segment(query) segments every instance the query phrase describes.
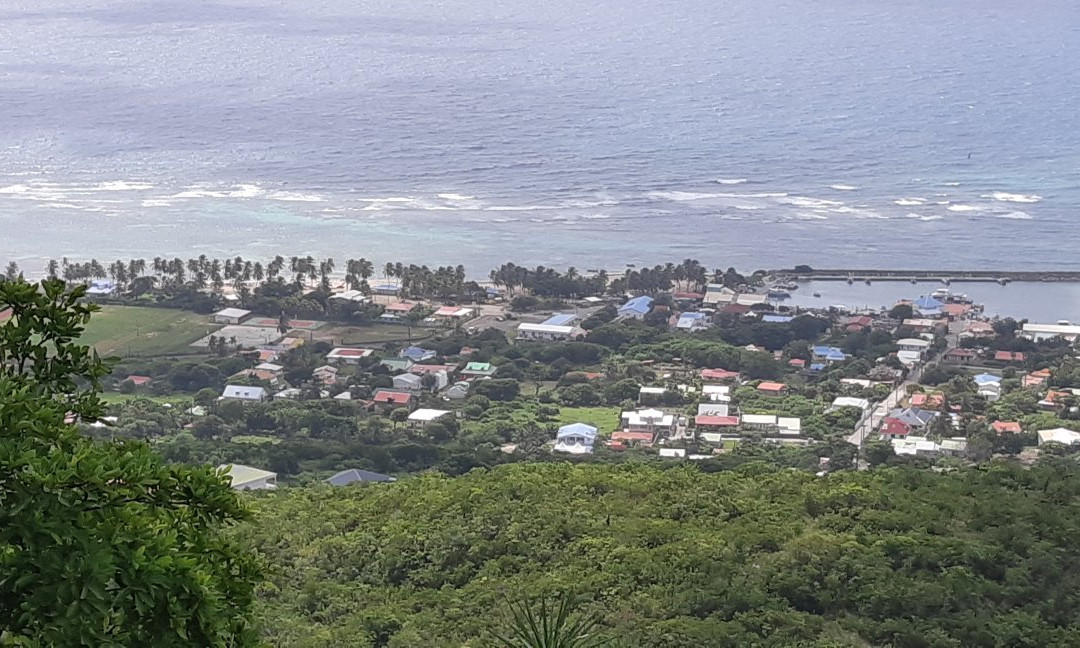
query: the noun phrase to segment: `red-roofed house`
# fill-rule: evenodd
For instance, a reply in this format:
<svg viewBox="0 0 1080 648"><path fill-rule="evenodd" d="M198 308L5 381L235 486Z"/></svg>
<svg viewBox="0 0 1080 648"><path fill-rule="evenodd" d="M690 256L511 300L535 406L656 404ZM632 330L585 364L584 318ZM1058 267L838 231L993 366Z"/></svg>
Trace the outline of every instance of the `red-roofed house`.
<svg viewBox="0 0 1080 648"><path fill-rule="evenodd" d="M957 318L967 314L971 309L971 304L947 303L942 306L942 309L949 318Z"/></svg>
<svg viewBox="0 0 1080 648"><path fill-rule="evenodd" d="M636 445L651 446L653 443L653 434L649 432L633 432L625 430L620 430L612 433L610 444L614 447L624 447L630 445Z"/></svg>
<svg viewBox="0 0 1080 648"><path fill-rule="evenodd" d="M998 351L994 355L994 360L1002 362L1022 362L1026 361L1026 354L1022 352Z"/></svg>
<svg viewBox="0 0 1080 648"><path fill-rule="evenodd" d="M416 402L413 394L388 390L379 389L374 395L372 399L373 403L385 411L389 411L401 407L412 409Z"/></svg>
<svg viewBox="0 0 1080 648"><path fill-rule="evenodd" d="M869 316L859 316L848 319L844 331L851 332L857 332L872 326L874 319Z"/></svg>
<svg viewBox="0 0 1080 648"><path fill-rule="evenodd" d="M278 351L270 349L258 349L258 359L260 363L271 362L277 359L278 355L279 355Z"/></svg>
<svg viewBox="0 0 1080 648"><path fill-rule="evenodd" d="M700 373L701 378L706 381L710 381L719 382L735 380L739 377L739 372L735 371L730 371L722 369L702 369Z"/></svg>
<svg viewBox="0 0 1080 648"><path fill-rule="evenodd" d="M794 358L788 361L788 365L795 367L803 367L806 365L806 361L804 359Z"/></svg>
<svg viewBox="0 0 1080 648"><path fill-rule="evenodd" d="M733 430L739 426L739 417L735 416L719 416L704 414L700 414L695 417L695 426L699 432L720 432Z"/></svg>
<svg viewBox="0 0 1080 648"><path fill-rule="evenodd" d="M728 304L720 308L719 312L725 314L744 315L752 311L751 310L750 306L744 304L732 303L733 304Z"/></svg>
<svg viewBox="0 0 1080 648"><path fill-rule="evenodd" d="M434 317L450 320L463 320L475 316L475 310L469 307L447 306L442 306L433 313Z"/></svg>
<svg viewBox="0 0 1080 648"><path fill-rule="evenodd" d="M1037 404L1041 409L1048 410L1057 410L1064 406L1062 400L1073 395L1071 392L1059 391L1052 390L1047 393L1046 397Z"/></svg>
<svg viewBox="0 0 1080 648"><path fill-rule="evenodd" d="M415 374L420 375L428 373L436 373L440 371L445 371L449 376L457 371L457 365L447 364L414 364L408 371Z"/></svg>
<svg viewBox="0 0 1080 648"><path fill-rule="evenodd" d="M944 403L944 396L940 393L933 393L929 394L921 393L915 393L910 398L910 406L931 410L940 410Z"/></svg>
<svg viewBox="0 0 1080 648"><path fill-rule="evenodd" d="M886 439L905 438L912 432L912 427L903 421L896 418L886 417L883 422L880 434L882 438Z"/></svg>
<svg viewBox="0 0 1080 648"><path fill-rule="evenodd" d="M385 311L393 313L408 313L415 309L420 304L403 301L391 304L390 304L385 307Z"/></svg>
<svg viewBox="0 0 1080 648"><path fill-rule="evenodd" d="M780 395L786 392L788 388L786 384L766 381L759 384L757 387L758 392L767 395Z"/></svg>
<svg viewBox="0 0 1080 648"><path fill-rule="evenodd" d="M1019 422L1007 421L994 421L991 426L994 431L999 434L1010 433L1021 433L1022 429Z"/></svg>
<svg viewBox="0 0 1080 648"><path fill-rule="evenodd" d="M134 375L130 375L124 381L129 381L137 387L142 387L147 385L152 382L152 378L148 376Z"/></svg>

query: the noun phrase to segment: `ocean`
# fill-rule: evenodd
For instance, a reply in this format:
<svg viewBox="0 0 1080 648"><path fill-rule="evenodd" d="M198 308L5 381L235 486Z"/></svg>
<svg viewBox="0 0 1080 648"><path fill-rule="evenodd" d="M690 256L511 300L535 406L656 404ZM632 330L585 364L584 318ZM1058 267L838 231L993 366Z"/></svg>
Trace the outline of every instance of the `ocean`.
<svg viewBox="0 0 1080 648"><path fill-rule="evenodd" d="M210 255L264 258L276 254L463 265L476 277L504 261L586 269L697 258L710 267L767 268L804 264L833 267L1080 269L1080 256L1069 242L1080 236L1080 4L1070 0L985 0L862 2L851 0L670 0L658 3L564 0L415 0L3 0L0 11L0 258L39 271L50 256L83 259Z"/></svg>

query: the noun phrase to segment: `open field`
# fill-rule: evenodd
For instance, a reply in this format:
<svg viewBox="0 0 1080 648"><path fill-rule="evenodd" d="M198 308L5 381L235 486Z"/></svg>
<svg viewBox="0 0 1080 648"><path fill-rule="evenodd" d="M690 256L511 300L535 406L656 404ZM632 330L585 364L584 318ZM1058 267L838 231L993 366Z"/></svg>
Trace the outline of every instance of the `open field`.
<svg viewBox="0 0 1080 648"><path fill-rule="evenodd" d="M175 407L181 407L186 408L192 406L192 395L183 394L160 396L141 392L129 394L108 391L101 394L101 400L107 404L120 403L141 399L150 400L162 404L169 404Z"/></svg>
<svg viewBox="0 0 1080 648"><path fill-rule="evenodd" d="M560 409L559 426L580 422L596 426L601 433L615 431L619 427L621 411L616 407L562 407Z"/></svg>
<svg viewBox="0 0 1080 648"><path fill-rule="evenodd" d="M177 354L189 354L193 352L190 343L218 329L219 325L210 323L206 316L187 311L173 309L109 305L93 315L85 333L81 336L83 342L93 345L102 356L143 356Z"/></svg>
<svg viewBox="0 0 1080 648"><path fill-rule="evenodd" d="M405 341L408 336L408 329L403 326L378 324L369 326L341 326L329 325L315 332L313 336L315 340L324 340L336 346L358 346L366 344L374 344L399 341ZM434 329L413 327L411 333L412 341L427 339L435 333Z"/></svg>

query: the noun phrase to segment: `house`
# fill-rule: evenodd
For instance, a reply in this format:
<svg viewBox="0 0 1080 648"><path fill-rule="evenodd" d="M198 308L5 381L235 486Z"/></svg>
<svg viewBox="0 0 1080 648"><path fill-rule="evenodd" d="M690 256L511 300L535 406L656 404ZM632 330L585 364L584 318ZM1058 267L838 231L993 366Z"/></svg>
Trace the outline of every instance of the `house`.
<svg viewBox="0 0 1080 648"><path fill-rule="evenodd" d="M415 363L418 362L422 362L434 358L438 355L435 351L416 346L410 346L399 352L399 357L410 359Z"/></svg>
<svg viewBox="0 0 1080 648"><path fill-rule="evenodd" d="M723 369L703 369L699 372L701 377L704 382L727 382L737 380L740 374L736 371L730 371Z"/></svg>
<svg viewBox="0 0 1080 648"><path fill-rule="evenodd" d="M679 448L661 448L658 452L659 457L672 458L685 458L687 450Z"/></svg>
<svg viewBox="0 0 1080 648"><path fill-rule="evenodd" d="M708 317L706 314L698 312L690 312L681 314L676 324L676 330L684 330L692 333L706 329L710 326Z"/></svg>
<svg viewBox="0 0 1080 648"><path fill-rule="evenodd" d="M722 305L718 312L725 315L747 315L752 311L749 305L737 303Z"/></svg>
<svg viewBox="0 0 1080 648"><path fill-rule="evenodd" d="M472 381L476 379L490 377L496 374L497 368L490 363L486 362L468 362L463 369L459 372L463 379Z"/></svg>
<svg viewBox="0 0 1080 648"><path fill-rule="evenodd" d="M275 393L272 400L299 400L303 394L299 388L287 388Z"/></svg>
<svg viewBox="0 0 1080 648"><path fill-rule="evenodd" d="M702 403L698 404L696 415L718 416L725 417L729 416L730 406L726 403L708 402L710 403Z"/></svg>
<svg viewBox="0 0 1080 648"><path fill-rule="evenodd" d="M276 349L258 349L255 353L259 362L274 362L280 354Z"/></svg>
<svg viewBox="0 0 1080 648"><path fill-rule="evenodd" d="M944 356L945 362L955 364L972 364L977 360L978 354L971 349L959 348L948 349Z"/></svg>
<svg viewBox="0 0 1080 648"><path fill-rule="evenodd" d="M731 399L730 394L731 386L723 385L704 385L702 388L702 395L710 401L717 402L729 402Z"/></svg>
<svg viewBox="0 0 1080 648"><path fill-rule="evenodd" d="M468 397L469 386L469 382L458 382L446 389L442 394L445 400L462 400Z"/></svg>
<svg viewBox="0 0 1080 648"><path fill-rule="evenodd" d="M982 321L973 321L966 326L959 334L959 339L964 339L988 337L992 337L995 333L993 327L990 323Z"/></svg>
<svg viewBox="0 0 1080 648"><path fill-rule="evenodd" d="M786 384L768 381L763 381L756 388L759 393L772 396L778 396L786 393L788 389Z"/></svg>
<svg viewBox="0 0 1080 648"><path fill-rule="evenodd" d="M634 432L626 430L619 430L612 433L611 438L607 445L614 448L624 448L631 445L636 445L651 446L654 441L654 435L648 432Z"/></svg>
<svg viewBox="0 0 1080 648"><path fill-rule="evenodd" d="M392 378L393 386L394 390L412 392L420 392L423 388L423 379L418 375L411 373L403 373Z"/></svg>
<svg viewBox="0 0 1080 648"><path fill-rule="evenodd" d="M708 306L720 305L733 303L737 296L735 291L721 284L708 284L703 299L703 303Z"/></svg>
<svg viewBox="0 0 1080 648"><path fill-rule="evenodd" d="M740 423L739 417L735 416L714 414L710 413L700 413L694 418L695 428L700 438L702 434L717 433L726 433L735 431L738 427Z"/></svg>
<svg viewBox="0 0 1080 648"><path fill-rule="evenodd" d="M237 385L227 385L224 390L219 400L230 400L250 402L261 402L267 400L268 394L266 390L262 387L257 387Z"/></svg>
<svg viewBox="0 0 1080 648"><path fill-rule="evenodd" d="M806 367L806 360L799 358L793 358L788 361L789 366L800 368Z"/></svg>
<svg viewBox="0 0 1080 648"><path fill-rule="evenodd" d="M667 389L660 387L652 387L644 386L639 389L638 403L645 405L652 405L659 404L662 400Z"/></svg>
<svg viewBox="0 0 1080 648"><path fill-rule="evenodd" d="M409 415L407 422L410 427L417 428L423 428L442 417L453 414L450 411L426 408L422 408L416 410Z"/></svg>
<svg viewBox="0 0 1080 648"><path fill-rule="evenodd" d="M326 357L327 362L337 364L358 365L362 359L368 357L373 353L373 349L359 348L336 347L329 352Z"/></svg>
<svg viewBox="0 0 1080 648"><path fill-rule="evenodd" d="M153 380L150 376L136 375L129 375L123 382L130 382L137 388L141 388L150 384Z"/></svg>
<svg viewBox="0 0 1080 648"><path fill-rule="evenodd" d="M773 314L763 314L760 320L764 323L769 323L784 324L789 323L795 318L791 316L785 316Z"/></svg>
<svg viewBox="0 0 1080 648"><path fill-rule="evenodd" d="M936 391L931 393L918 393L912 394L909 400L909 406L936 411L942 409L945 401L944 394Z"/></svg>
<svg viewBox="0 0 1080 648"><path fill-rule="evenodd" d="M770 414L743 414L741 418L741 424L744 428L766 432L776 432L778 428L778 416Z"/></svg>
<svg viewBox="0 0 1080 648"><path fill-rule="evenodd" d="M266 382L273 386L277 386L281 381L281 373L257 368L248 368L240 371L228 377L231 381L246 378L252 378Z"/></svg>
<svg viewBox="0 0 1080 648"><path fill-rule="evenodd" d="M1022 427L1019 422L1011 421L994 421L991 425L991 429L999 435L1007 433L1018 434L1022 432Z"/></svg>
<svg viewBox="0 0 1080 648"><path fill-rule="evenodd" d="M442 306L435 311L431 316L445 321L454 322L460 322L470 319L476 315L476 310L470 307L446 306Z"/></svg>
<svg viewBox="0 0 1080 648"><path fill-rule="evenodd" d="M900 351L908 351L917 352L921 354L929 349L931 345L931 342L925 339L919 338L905 338L897 341L897 345Z"/></svg>
<svg viewBox="0 0 1080 648"><path fill-rule="evenodd" d="M101 279L91 280L87 285L86 295L90 297L107 296L114 294L117 290L117 285L112 281Z"/></svg>
<svg viewBox="0 0 1080 648"><path fill-rule="evenodd" d="M1001 384L997 382L990 382L978 386L977 394L986 398L990 402L995 402L999 400L1001 395Z"/></svg>
<svg viewBox="0 0 1080 648"><path fill-rule="evenodd" d="M386 482L395 482L396 478L378 473L357 469L349 469L338 472L325 480L326 483L335 486L342 486L357 483Z"/></svg>
<svg viewBox="0 0 1080 648"><path fill-rule="evenodd" d="M844 330L849 333L858 332L872 327L874 320L871 316L863 316L851 317L844 321Z"/></svg>
<svg viewBox="0 0 1080 648"><path fill-rule="evenodd" d="M1027 357L1025 353L1021 352L1001 351L997 351L994 355L994 360L999 362L1012 363L1021 363L1026 361Z"/></svg>
<svg viewBox="0 0 1080 648"><path fill-rule="evenodd" d="M650 312L653 302L653 298L649 296L638 296L629 300L617 309L618 316L625 318L642 319Z"/></svg>
<svg viewBox="0 0 1080 648"><path fill-rule="evenodd" d="M951 321L965 316L972 310L972 304L958 303L947 303L943 305L942 309L945 314Z"/></svg>
<svg viewBox="0 0 1080 648"><path fill-rule="evenodd" d="M578 318L577 314L569 313L555 313L540 324L551 326L571 326Z"/></svg>
<svg viewBox="0 0 1080 648"><path fill-rule="evenodd" d="M312 375L314 380L324 385L334 385L337 381L339 370L335 367L330 365L324 365L314 369Z"/></svg>
<svg viewBox="0 0 1080 648"><path fill-rule="evenodd" d="M844 361L847 357L841 349L835 347L818 345L811 347L812 354L814 362L824 362L827 364Z"/></svg>
<svg viewBox="0 0 1080 648"><path fill-rule="evenodd" d="M435 382L434 386L435 390L440 390L449 385L450 378L457 370L456 365L436 364L438 365L416 364L408 371L420 376L431 375L435 377Z"/></svg>
<svg viewBox="0 0 1080 648"><path fill-rule="evenodd" d="M240 324L248 319L251 315L251 311L237 308L225 308L215 313L212 317L212 321L218 323L236 325Z"/></svg>
<svg viewBox="0 0 1080 648"><path fill-rule="evenodd" d="M897 360L906 367L910 367L920 363L922 360L922 353L918 351L906 350L901 350L896 353Z"/></svg>
<svg viewBox="0 0 1080 648"><path fill-rule="evenodd" d="M932 334L946 328L944 321L926 318L910 318L903 320L902 324L904 327L912 329L915 333L922 334Z"/></svg>
<svg viewBox="0 0 1080 648"><path fill-rule="evenodd" d="M411 393L401 392L382 389L376 391L372 398L372 402L385 411L401 408L411 409L415 403L415 396Z"/></svg>
<svg viewBox="0 0 1080 648"><path fill-rule="evenodd" d="M1073 396L1072 392L1050 390L1045 397L1036 404L1041 409L1049 411L1055 411L1064 407L1063 399Z"/></svg>
<svg viewBox="0 0 1080 648"><path fill-rule="evenodd" d="M943 309L944 303L931 296L923 296L918 299L912 304L915 312L924 318L936 318L943 317L945 314Z"/></svg>
<svg viewBox="0 0 1080 648"><path fill-rule="evenodd" d="M334 396L333 397L334 400L353 400L352 393L347 390L342 392L341 392Z"/></svg>
<svg viewBox="0 0 1080 648"><path fill-rule="evenodd" d="M1043 369L1041 370L1031 372L1024 376L1022 380L1022 385L1024 388L1041 386L1043 384L1050 378L1051 374L1050 369Z"/></svg>
<svg viewBox="0 0 1080 648"><path fill-rule="evenodd" d="M557 433L554 451L572 454L592 454L598 431L596 427L583 423L574 423L560 427Z"/></svg>
<svg viewBox="0 0 1080 648"><path fill-rule="evenodd" d="M276 473L244 465L236 464L229 465L223 464L218 466L218 470L227 470L226 475L229 479L231 488L238 491L253 490L271 490L276 488Z"/></svg>
<svg viewBox="0 0 1080 648"><path fill-rule="evenodd" d="M373 287L372 291L375 295L384 296L397 296L399 292L399 287L393 284L386 283L382 284L379 284Z"/></svg>
<svg viewBox="0 0 1080 648"><path fill-rule="evenodd" d="M328 299L346 303L363 304L371 301L369 297L359 290L349 290L332 294Z"/></svg>
<svg viewBox="0 0 1080 648"><path fill-rule="evenodd" d="M622 412L621 419L622 431L637 434L648 434L651 442L660 436L669 436L675 427L675 415L666 414L661 411L653 409L642 409L642 410Z"/></svg>
<svg viewBox="0 0 1080 648"><path fill-rule="evenodd" d="M417 308L421 304L412 302L402 301L387 305L384 309L386 312L399 315L403 315L411 312Z"/></svg>
<svg viewBox="0 0 1080 648"><path fill-rule="evenodd" d="M387 367L392 372L405 372L410 371L415 364L413 360L409 358L386 358L381 360L380 364Z"/></svg>
<svg viewBox="0 0 1080 648"><path fill-rule="evenodd" d="M575 339L585 334L584 330L577 326L527 323L523 322L518 325L516 339L523 341L562 341Z"/></svg>
<svg viewBox="0 0 1080 648"><path fill-rule="evenodd" d="M925 437L913 436L908 437L892 438L891 443L894 453L898 455L932 457L941 454L941 449L937 443Z"/></svg>
<svg viewBox="0 0 1080 648"><path fill-rule="evenodd" d="M1057 428L1053 429L1041 430L1037 432L1038 444L1041 446L1048 443L1055 443L1063 445L1075 445L1080 443L1080 433L1064 428Z"/></svg>
<svg viewBox="0 0 1080 648"><path fill-rule="evenodd" d="M897 408L890 411L885 417L882 423L881 438L890 439L906 437L915 432L925 429L938 414L934 412L910 407L902 409Z"/></svg>
<svg viewBox="0 0 1080 648"><path fill-rule="evenodd" d="M284 370L284 366L268 362L263 362L258 364L253 368L257 371L266 372L273 375L280 375Z"/></svg>
<svg viewBox="0 0 1080 648"><path fill-rule="evenodd" d="M778 434L785 437L801 436L801 419L797 417L777 417L776 423Z"/></svg>
<svg viewBox="0 0 1080 648"><path fill-rule="evenodd" d="M835 411L845 407L852 407L864 412L870 410L870 402L866 399L862 398L848 397L841 396L834 399L831 405L826 411L829 412Z"/></svg>
<svg viewBox="0 0 1080 648"><path fill-rule="evenodd" d="M813 363L809 365L808 370L811 372L820 372L824 371L827 367L826 363L822 363Z"/></svg>
<svg viewBox="0 0 1080 648"><path fill-rule="evenodd" d="M1064 324L1039 324L1025 323L1021 328L1020 336L1030 340L1038 342L1056 337L1060 337L1070 342L1075 342L1080 336L1080 326L1066 323Z"/></svg>

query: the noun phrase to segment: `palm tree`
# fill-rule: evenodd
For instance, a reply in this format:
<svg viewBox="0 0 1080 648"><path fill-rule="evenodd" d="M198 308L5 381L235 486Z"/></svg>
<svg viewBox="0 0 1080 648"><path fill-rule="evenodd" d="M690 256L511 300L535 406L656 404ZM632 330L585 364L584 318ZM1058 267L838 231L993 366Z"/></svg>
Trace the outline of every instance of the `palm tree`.
<svg viewBox="0 0 1080 648"><path fill-rule="evenodd" d="M526 603L510 603L509 607L513 618L508 632L491 630L498 646L505 648L594 648L608 644L608 640L595 636L600 622L596 616L579 616L572 614L573 602L570 596L563 595L557 605L541 599L539 610L534 611Z"/></svg>
<svg viewBox="0 0 1080 648"><path fill-rule="evenodd" d="M59 266L58 262L54 259L50 259L47 266L47 273L50 278L56 278L58 275Z"/></svg>

